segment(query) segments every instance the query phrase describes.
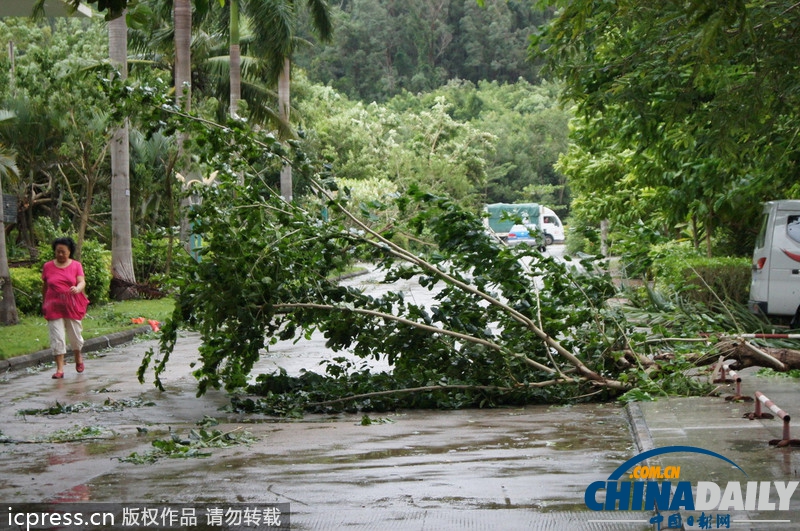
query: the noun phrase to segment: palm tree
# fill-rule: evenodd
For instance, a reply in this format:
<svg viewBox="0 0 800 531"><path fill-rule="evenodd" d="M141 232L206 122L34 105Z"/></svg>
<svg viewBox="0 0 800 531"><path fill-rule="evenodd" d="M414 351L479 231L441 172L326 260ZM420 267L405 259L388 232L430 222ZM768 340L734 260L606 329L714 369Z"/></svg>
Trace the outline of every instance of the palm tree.
<svg viewBox="0 0 800 531"><path fill-rule="evenodd" d="M175 50L174 65L174 80L176 104L187 113L191 108L191 86L192 76L191 53L192 19L191 4L190 0L174 0L173 9L174 41ZM192 253L190 238L190 230L188 218L185 213L190 206L188 198L183 198L181 204L184 214L181 218L180 231L180 241L188 252ZM179 158L181 166L187 165L188 161L182 153L183 137L178 140ZM179 167L181 171L188 174L187 168Z"/></svg>
<svg viewBox="0 0 800 531"><path fill-rule="evenodd" d="M277 92L268 88L265 62L254 54L253 43L252 21L244 10L245 0L237 0L236 6L226 5L225 9L218 9L219 0L193 0L191 18L192 30L190 55L192 62L192 100L197 100L196 95L215 98L218 102L217 119L222 122L231 111L232 104L241 112L238 100L246 100L248 117L252 122L276 128L284 135L290 130L281 123L277 110L270 107L271 103L277 99ZM147 16L137 16L137 23L129 28L129 51L139 65L148 64L153 67L175 72L176 57L175 52L174 5L172 0L140 0L136 9L143 8ZM231 18L231 6L235 15L238 8L240 16ZM237 65L237 47L239 51Z"/></svg>
<svg viewBox="0 0 800 531"><path fill-rule="evenodd" d="M289 124L291 58L298 42L295 33L297 22L297 13L295 0L263 0L258 2L252 1L247 3L247 11L254 22L254 29L256 36L256 49L260 50L270 66L269 73L271 80L277 80L278 88L278 110L281 121ZM325 41L331 38L333 30L329 3L325 0L307 0L306 4L311 16L311 24L320 39ZM290 165L286 165L281 172L281 195L288 201L292 201L292 170Z"/></svg>
<svg viewBox="0 0 800 531"><path fill-rule="evenodd" d="M238 117L238 103L241 98L241 56L240 43L239 20L239 0L230 0L230 20L229 24L230 36L230 108L229 112L231 117Z"/></svg>
<svg viewBox="0 0 800 531"><path fill-rule="evenodd" d="M133 265L132 239L130 209L129 170L129 125L127 121L113 133L110 149L111 161L112 271L112 297L119 300L129 298L137 294L130 287L135 285L135 274ZM110 62L118 69L122 79L127 79L127 25L125 16L128 0L88 0L88 4L97 2L98 9L107 11L109 54ZM34 12L42 15L44 0L36 0ZM81 8L82 0L70 0L69 4L74 11Z"/></svg>
<svg viewBox="0 0 800 531"><path fill-rule="evenodd" d="M112 298L122 300L136 296L135 289L130 288L136 284L133 263L130 199L130 158L129 125L127 120L114 132L111 142L111 200L112 234ZM127 26L125 12L122 15L111 20L108 25L109 53L111 63L117 68L122 79L127 79Z"/></svg>
<svg viewBox="0 0 800 531"><path fill-rule="evenodd" d="M15 161L15 155L11 150L0 144L0 323L7 325L18 324L19 318L15 300L8 262L5 234L2 179L19 173ZM0 110L0 122L11 119L14 115L6 111Z"/></svg>

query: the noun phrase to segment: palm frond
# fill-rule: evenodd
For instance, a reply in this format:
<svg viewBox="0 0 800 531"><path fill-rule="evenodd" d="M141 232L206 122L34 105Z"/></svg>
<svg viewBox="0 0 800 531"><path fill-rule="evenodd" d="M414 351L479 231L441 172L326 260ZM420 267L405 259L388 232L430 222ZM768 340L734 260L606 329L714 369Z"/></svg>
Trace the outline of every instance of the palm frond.
<svg viewBox="0 0 800 531"><path fill-rule="evenodd" d="M261 56L268 66L268 80L272 82L276 81L282 72L285 57L291 57L294 43L294 34L295 14L294 3L284 0L265 0L259 1L249 0L245 5L248 13L254 23L252 28L254 36L253 50L257 55Z"/></svg>
<svg viewBox="0 0 800 531"><path fill-rule="evenodd" d="M333 32L333 25L331 16L329 3L325 0L307 0L307 5L311 15L312 26L322 41L328 41L332 38Z"/></svg>
<svg viewBox="0 0 800 531"><path fill-rule="evenodd" d="M16 154L11 150L0 144L0 177L10 177L19 175L19 170L16 164Z"/></svg>

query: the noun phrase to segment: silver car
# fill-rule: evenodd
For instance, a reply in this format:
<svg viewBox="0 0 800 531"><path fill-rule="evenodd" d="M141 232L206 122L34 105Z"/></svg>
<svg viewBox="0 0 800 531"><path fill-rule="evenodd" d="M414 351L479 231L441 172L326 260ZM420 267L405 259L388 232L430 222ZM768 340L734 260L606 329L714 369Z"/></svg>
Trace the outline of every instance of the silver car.
<svg viewBox="0 0 800 531"><path fill-rule="evenodd" d="M506 243L510 246L514 246L524 244L536 247L541 251L546 250L546 242L545 235L537 226L532 224L526 225L517 224L512 226L508 233Z"/></svg>

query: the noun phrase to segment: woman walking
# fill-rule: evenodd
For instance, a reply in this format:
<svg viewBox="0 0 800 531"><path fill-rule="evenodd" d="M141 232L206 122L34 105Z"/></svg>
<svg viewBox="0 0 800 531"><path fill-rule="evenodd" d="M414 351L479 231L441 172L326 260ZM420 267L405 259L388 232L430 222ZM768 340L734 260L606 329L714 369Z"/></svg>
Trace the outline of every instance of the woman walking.
<svg viewBox="0 0 800 531"><path fill-rule="evenodd" d="M75 252L75 242L70 238L58 238L52 242L55 259L45 263L42 270L43 290L43 314L48 323L50 342L55 358L56 371L51 378L58 379L64 378L64 359L66 352L66 337L74 354L76 370L79 374L85 370L81 351L84 343L82 335L82 320L85 315L89 302L84 293L86 285L84 273L81 263L71 258Z"/></svg>

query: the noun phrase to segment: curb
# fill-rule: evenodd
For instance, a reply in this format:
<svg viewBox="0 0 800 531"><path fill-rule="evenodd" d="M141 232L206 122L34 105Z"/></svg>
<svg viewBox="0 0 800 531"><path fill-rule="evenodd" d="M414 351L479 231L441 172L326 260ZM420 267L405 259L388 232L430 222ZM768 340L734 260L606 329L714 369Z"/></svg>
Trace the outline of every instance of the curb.
<svg viewBox="0 0 800 531"><path fill-rule="evenodd" d="M97 351L129 342L136 336L145 333L152 332L152 328L148 325L137 328L114 333L89 339L85 341L82 353ZM48 348L43 350L11 358L4 360L0 360L0 371L5 371L21 369L52 361L53 357L52 349ZM69 352L67 356L72 355Z"/></svg>
<svg viewBox="0 0 800 531"><path fill-rule="evenodd" d="M334 281L340 281L347 280L368 274L370 272L367 268L363 268L358 270L338 276L332 279Z"/></svg>
<svg viewBox="0 0 800 531"><path fill-rule="evenodd" d="M625 413L631 429L636 447L640 453L654 449L655 447L652 437L643 412L637 403L633 402L629 402L625 408Z"/></svg>

